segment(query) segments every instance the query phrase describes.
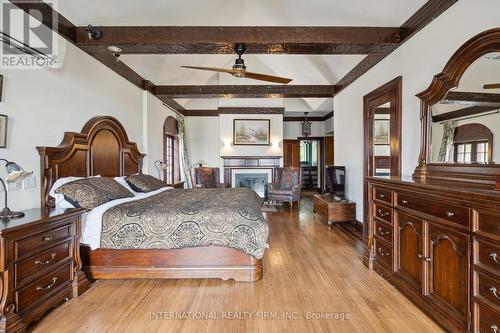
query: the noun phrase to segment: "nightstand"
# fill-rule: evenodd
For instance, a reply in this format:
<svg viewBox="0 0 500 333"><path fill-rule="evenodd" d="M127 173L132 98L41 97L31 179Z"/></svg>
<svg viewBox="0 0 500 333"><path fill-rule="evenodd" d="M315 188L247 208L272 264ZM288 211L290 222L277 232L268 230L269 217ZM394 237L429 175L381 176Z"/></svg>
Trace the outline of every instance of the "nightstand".
<svg viewBox="0 0 500 333"><path fill-rule="evenodd" d="M79 242L81 226L80 217L84 210L79 209L56 210L38 209L31 209L24 211L26 217L4 221L0 220L0 242L2 246L0 250L0 270L3 292L1 296L0 309L5 319L0 322L0 332L13 332L24 331L29 323L40 319L45 312L65 301L79 295L89 288L89 283L81 269L81 263L79 251Z"/></svg>
<svg viewBox="0 0 500 333"><path fill-rule="evenodd" d="M172 184L168 184L166 185L174 188L184 188L184 186L185 182L183 181L179 181L181 182L177 182Z"/></svg>

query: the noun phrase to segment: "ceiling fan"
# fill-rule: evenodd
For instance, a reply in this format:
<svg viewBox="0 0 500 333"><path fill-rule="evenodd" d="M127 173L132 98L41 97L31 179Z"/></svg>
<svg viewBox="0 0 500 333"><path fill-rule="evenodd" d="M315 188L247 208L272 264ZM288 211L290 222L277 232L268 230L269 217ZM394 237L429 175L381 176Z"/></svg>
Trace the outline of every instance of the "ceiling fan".
<svg viewBox="0 0 500 333"><path fill-rule="evenodd" d="M496 83L492 84L485 84L483 87L483 89L500 89L500 83Z"/></svg>
<svg viewBox="0 0 500 333"><path fill-rule="evenodd" d="M292 81L292 79L263 74L258 73L248 72L244 63L244 61L241 57L246 51L246 44L236 44L234 49L238 56L232 69L219 68L209 67L187 66L180 66L180 67L192 69L211 71L217 72L221 72L230 74L238 78L246 78L277 83L287 84Z"/></svg>

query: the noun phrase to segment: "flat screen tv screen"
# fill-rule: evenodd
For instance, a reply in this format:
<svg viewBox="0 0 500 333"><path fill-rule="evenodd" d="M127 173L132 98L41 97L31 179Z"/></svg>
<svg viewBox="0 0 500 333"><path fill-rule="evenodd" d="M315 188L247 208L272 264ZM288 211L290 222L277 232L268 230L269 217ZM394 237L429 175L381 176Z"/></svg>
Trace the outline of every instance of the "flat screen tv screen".
<svg viewBox="0 0 500 333"><path fill-rule="evenodd" d="M326 169L326 188L327 192L333 195L343 198L345 197L345 166L328 166Z"/></svg>

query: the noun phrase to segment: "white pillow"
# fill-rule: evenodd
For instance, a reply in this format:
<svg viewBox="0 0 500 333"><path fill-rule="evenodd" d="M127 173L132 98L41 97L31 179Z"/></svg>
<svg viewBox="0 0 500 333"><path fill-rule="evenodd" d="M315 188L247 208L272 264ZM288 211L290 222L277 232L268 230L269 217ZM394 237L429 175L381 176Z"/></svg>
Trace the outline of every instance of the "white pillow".
<svg viewBox="0 0 500 333"><path fill-rule="evenodd" d="M55 199L55 203L56 207L61 208L75 208L75 206L69 202L65 200L64 196L63 194L59 194L55 192L59 187L65 184L76 180L86 178L84 177L76 177L70 176L72 177L66 177L60 178L55 182L54 183L50 191L49 192L49 196L53 197ZM98 176L91 176L94 177L100 177L100 175L96 175Z"/></svg>
<svg viewBox="0 0 500 333"><path fill-rule="evenodd" d="M119 184L123 186L133 194L136 196L139 194L142 194L139 192L137 192L132 189L128 183L125 178L128 176L122 176L120 177L114 177L114 181L115 179Z"/></svg>

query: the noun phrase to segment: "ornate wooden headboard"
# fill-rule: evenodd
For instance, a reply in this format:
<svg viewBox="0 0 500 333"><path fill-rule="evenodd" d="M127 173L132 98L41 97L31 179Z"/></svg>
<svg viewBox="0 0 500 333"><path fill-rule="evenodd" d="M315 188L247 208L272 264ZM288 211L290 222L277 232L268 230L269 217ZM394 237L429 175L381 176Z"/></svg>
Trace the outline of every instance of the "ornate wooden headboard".
<svg viewBox="0 0 500 333"><path fill-rule="evenodd" d="M112 177L141 173L144 154L140 153L136 144L129 141L126 131L118 120L109 116L102 116L90 119L83 128L81 133L66 132L60 145L56 147L37 147L41 160L41 207L54 207L54 201L48 194L54 182L61 177L75 176L86 177L96 175Z"/></svg>

